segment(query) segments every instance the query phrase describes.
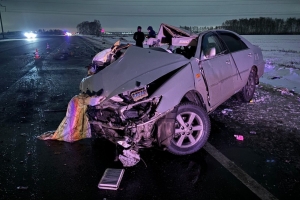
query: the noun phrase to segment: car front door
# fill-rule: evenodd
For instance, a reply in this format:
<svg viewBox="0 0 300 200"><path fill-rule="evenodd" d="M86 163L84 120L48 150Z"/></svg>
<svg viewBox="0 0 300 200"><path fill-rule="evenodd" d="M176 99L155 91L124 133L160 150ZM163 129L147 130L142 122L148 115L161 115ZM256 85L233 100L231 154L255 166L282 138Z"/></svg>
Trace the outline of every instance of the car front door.
<svg viewBox="0 0 300 200"><path fill-rule="evenodd" d="M233 76L235 72L234 69L234 63L232 63L230 55L228 50L221 43L217 35L213 32L209 32L202 36L201 43L200 58L199 67L203 69L204 74L208 89L210 107L215 107L222 103L229 98L234 94L233 80Z"/></svg>

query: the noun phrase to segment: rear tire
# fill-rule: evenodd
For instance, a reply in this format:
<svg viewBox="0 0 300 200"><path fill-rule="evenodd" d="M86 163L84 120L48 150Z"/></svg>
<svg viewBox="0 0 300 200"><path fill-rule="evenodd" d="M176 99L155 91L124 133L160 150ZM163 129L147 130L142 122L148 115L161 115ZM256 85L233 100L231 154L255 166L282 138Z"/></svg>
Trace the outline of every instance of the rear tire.
<svg viewBox="0 0 300 200"><path fill-rule="evenodd" d="M238 99L242 102L250 102L254 95L255 90L256 86L255 81L256 83L256 72L255 68L252 68L249 75L246 85L242 88L242 90L237 93L237 95Z"/></svg>
<svg viewBox="0 0 300 200"><path fill-rule="evenodd" d="M197 151L204 146L208 139L210 132L210 120L208 115L206 111L201 107L189 102L190 103L185 103L180 105L177 110L175 122L175 131L172 136L170 144L167 148L168 151L174 154L179 155L184 155L191 154Z"/></svg>

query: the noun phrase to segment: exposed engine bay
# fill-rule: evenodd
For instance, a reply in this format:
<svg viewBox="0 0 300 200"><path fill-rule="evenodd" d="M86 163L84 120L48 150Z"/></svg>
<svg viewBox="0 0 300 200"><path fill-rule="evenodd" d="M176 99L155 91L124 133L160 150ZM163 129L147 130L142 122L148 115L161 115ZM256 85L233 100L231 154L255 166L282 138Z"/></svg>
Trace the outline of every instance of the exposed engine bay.
<svg viewBox="0 0 300 200"><path fill-rule="evenodd" d="M99 133L106 138L112 141L120 144L125 148L136 145L150 147L153 140L153 133L155 128L154 124L161 115L156 112L156 108L159 102L161 97L146 98L148 94L146 86L135 90L126 92L113 97L99 105L93 106L88 106L87 114L89 118L89 122L97 129L97 133ZM121 137L125 137L126 141L119 140Z"/></svg>

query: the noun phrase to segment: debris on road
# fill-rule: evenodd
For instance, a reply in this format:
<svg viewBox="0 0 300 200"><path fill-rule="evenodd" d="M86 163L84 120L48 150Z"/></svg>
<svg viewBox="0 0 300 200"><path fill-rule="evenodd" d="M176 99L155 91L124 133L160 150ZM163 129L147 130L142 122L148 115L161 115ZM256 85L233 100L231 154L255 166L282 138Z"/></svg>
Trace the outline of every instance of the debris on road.
<svg viewBox="0 0 300 200"><path fill-rule="evenodd" d="M119 169L107 168L104 173L98 185L98 188L101 189L117 190L119 187L121 181L123 177L123 175L125 171L124 169Z"/></svg>
<svg viewBox="0 0 300 200"><path fill-rule="evenodd" d="M234 135L235 138L240 141L243 141L244 139L243 135Z"/></svg>
<svg viewBox="0 0 300 200"><path fill-rule="evenodd" d="M28 186L18 186L17 189L20 190L27 190L28 188Z"/></svg>
<svg viewBox="0 0 300 200"><path fill-rule="evenodd" d="M258 103L271 101L271 96L269 95L265 95L267 96L260 96L255 98L251 100L253 104L254 103Z"/></svg>
<svg viewBox="0 0 300 200"><path fill-rule="evenodd" d="M136 151L132 150L123 150L123 155L119 155L119 158L122 163L124 167L130 167L136 165L140 160L140 156Z"/></svg>
<svg viewBox="0 0 300 200"><path fill-rule="evenodd" d="M226 108L227 109L223 109L222 112L224 115L229 115L227 114L233 111L234 110L230 109Z"/></svg>
<svg viewBox="0 0 300 200"><path fill-rule="evenodd" d="M287 89L289 88L280 88L276 90L281 92L281 95L287 95L294 96L294 93L296 93L292 90Z"/></svg>
<svg viewBox="0 0 300 200"><path fill-rule="evenodd" d="M26 133L21 133L20 136L27 136Z"/></svg>
<svg viewBox="0 0 300 200"><path fill-rule="evenodd" d="M255 131L250 131L249 133L253 135L257 134L256 133Z"/></svg>
<svg viewBox="0 0 300 200"><path fill-rule="evenodd" d="M265 161L268 163L274 163L276 161L272 159L270 161L269 159Z"/></svg>

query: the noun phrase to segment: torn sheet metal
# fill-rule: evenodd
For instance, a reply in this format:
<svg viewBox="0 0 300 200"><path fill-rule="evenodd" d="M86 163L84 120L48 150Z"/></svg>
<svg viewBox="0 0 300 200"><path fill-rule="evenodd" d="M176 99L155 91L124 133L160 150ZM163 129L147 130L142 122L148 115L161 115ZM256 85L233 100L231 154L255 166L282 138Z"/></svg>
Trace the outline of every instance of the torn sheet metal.
<svg viewBox="0 0 300 200"><path fill-rule="evenodd" d="M175 46L195 46L197 45L197 41L198 35L191 32L192 31L187 30L177 27L162 23L160 27L156 38L160 41L161 44L167 44Z"/></svg>
<svg viewBox="0 0 300 200"><path fill-rule="evenodd" d="M99 99L91 98L86 95L76 95L69 102L67 111L66 115L58 127L56 131L50 131L43 134L37 137L38 139L45 140L56 140L69 142L73 142L82 139L87 138L91 138L91 134L90 125L88 121L88 117L86 115L87 105L92 104L96 104L101 100Z"/></svg>
<svg viewBox="0 0 300 200"><path fill-rule="evenodd" d="M123 150L123 155L119 155L119 158L122 163L124 167L130 167L136 165L140 160L140 156L136 151L131 149L132 150Z"/></svg>

